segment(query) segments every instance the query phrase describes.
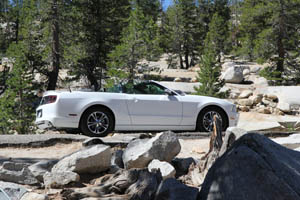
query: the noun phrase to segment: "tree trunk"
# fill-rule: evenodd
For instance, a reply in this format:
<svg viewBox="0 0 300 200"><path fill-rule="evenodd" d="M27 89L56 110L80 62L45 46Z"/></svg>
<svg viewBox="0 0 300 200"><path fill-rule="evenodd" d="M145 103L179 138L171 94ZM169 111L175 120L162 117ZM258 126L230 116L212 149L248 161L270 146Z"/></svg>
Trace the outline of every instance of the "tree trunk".
<svg viewBox="0 0 300 200"><path fill-rule="evenodd" d="M60 63L60 54L59 47L60 49L59 40L59 22L58 9L58 5L57 0L53 0L52 3L52 9L51 7L52 15L52 60L52 69L49 73L49 80L47 90L55 90L58 78Z"/></svg>
<svg viewBox="0 0 300 200"><path fill-rule="evenodd" d="M277 66L276 70L280 72L283 72L284 70L284 65L285 53L285 49L283 44L284 34L285 27L284 26L284 21L283 17L284 13L283 4L280 0L281 12L279 18L279 30L277 42L278 54L279 57L277 62ZM281 78L281 73L279 73L277 78Z"/></svg>
<svg viewBox="0 0 300 200"><path fill-rule="evenodd" d="M188 49L186 49L185 54L185 69L188 69L189 67L189 53Z"/></svg>

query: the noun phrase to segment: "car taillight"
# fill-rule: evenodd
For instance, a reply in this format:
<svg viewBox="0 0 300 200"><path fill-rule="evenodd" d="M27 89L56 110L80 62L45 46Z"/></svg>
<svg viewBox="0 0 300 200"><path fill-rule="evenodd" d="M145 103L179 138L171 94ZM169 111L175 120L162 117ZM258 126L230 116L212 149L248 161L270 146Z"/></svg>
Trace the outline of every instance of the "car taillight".
<svg viewBox="0 0 300 200"><path fill-rule="evenodd" d="M42 98L40 105L48 104L56 102L57 96L55 95L48 95L50 96L46 96Z"/></svg>

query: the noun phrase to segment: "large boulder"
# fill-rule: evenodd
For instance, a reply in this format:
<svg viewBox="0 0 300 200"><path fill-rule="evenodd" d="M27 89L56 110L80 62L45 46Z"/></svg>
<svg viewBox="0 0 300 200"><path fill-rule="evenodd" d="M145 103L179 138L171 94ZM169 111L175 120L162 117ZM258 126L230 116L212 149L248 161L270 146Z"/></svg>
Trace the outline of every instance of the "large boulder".
<svg viewBox="0 0 300 200"><path fill-rule="evenodd" d="M24 187L20 185L13 183L0 181L0 187L5 193L4 195L1 191L0 194L0 199L2 200L1 196L2 198L2 195L4 200L4 196L8 196L10 199L11 200L20 200L23 195L27 192L27 189Z"/></svg>
<svg viewBox="0 0 300 200"><path fill-rule="evenodd" d="M228 127L225 134L224 140L221 147L219 154L219 156L221 156L231 147L234 142L244 135L247 134L247 131L243 129L235 127Z"/></svg>
<svg viewBox="0 0 300 200"><path fill-rule="evenodd" d="M165 161L169 162L180 152L181 148L179 141L175 134L170 131L166 131L168 132L163 132L158 134L154 137L150 139L136 139L129 143L123 154L123 162L126 169L135 168L143 168L147 167L150 162L154 159L157 159L161 161Z"/></svg>
<svg viewBox="0 0 300 200"><path fill-rule="evenodd" d="M162 175L162 178L165 179L170 178L174 178L176 173L175 169L172 165L167 162L163 161L160 161L156 159L155 159L151 161L148 166L149 171L152 172L153 170L157 170L159 169Z"/></svg>
<svg viewBox="0 0 300 200"><path fill-rule="evenodd" d="M300 199L300 164L298 161L300 158L300 153L286 148L272 141L266 137L255 133L248 133L236 141L228 151L223 154L213 165L208 172L199 194L199 200L216 200L223 199L238 200L242 199L247 200L257 199L268 200L273 200Z"/></svg>
<svg viewBox="0 0 300 200"><path fill-rule="evenodd" d="M7 161L5 162L4 162L0 168L0 180L10 182L27 185L35 185L39 183L39 182L31 172L28 168L30 165L31 164L23 163L18 163Z"/></svg>
<svg viewBox="0 0 300 200"><path fill-rule="evenodd" d="M222 77L226 83L238 83L236 84L242 83L244 78L243 73L243 71L241 67L235 66L236 67L231 67L226 70Z"/></svg>
<svg viewBox="0 0 300 200"><path fill-rule="evenodd" d="M79 174L85 173L89 173L91 174L105 171L110 167L111 157L111 150L109 146L98 144L100 145L95 145L88 148L83 149L76 152L61 159L58 163L53 166L52 171L53 172L58 172L70 171L75 172Z"/></svg>
<svg viewBox="0 0 300 200"><path fill-rule="evenodd" d="M58 161L59 160L45 160L43 161L38 162L34 164L33 164L27 168L31 171L30 172L35 176L35 178L41 182L43 182L43 176L46 172L50 172L52 168Z"/></svg>
<svg viewBox="0 0 300 200"><path fill-rule="evenodd" d="M198 188L192 187L190 187L181 183L181 182L173 178L169 178L161 182L155 196L155 200L196 200L197 198L198 192Z"/></svg>

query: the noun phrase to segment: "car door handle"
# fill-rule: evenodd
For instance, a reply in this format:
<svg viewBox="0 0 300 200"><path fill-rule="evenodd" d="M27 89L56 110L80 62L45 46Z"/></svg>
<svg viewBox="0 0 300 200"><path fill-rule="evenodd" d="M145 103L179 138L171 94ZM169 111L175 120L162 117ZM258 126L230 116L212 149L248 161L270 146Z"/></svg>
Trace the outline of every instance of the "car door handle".
<svg viewBox="0 0 300 200"><path fill-rule="evenodd" d="M137 103L138 101L138 99L137 98L133 98L134 103Z"/></svg>

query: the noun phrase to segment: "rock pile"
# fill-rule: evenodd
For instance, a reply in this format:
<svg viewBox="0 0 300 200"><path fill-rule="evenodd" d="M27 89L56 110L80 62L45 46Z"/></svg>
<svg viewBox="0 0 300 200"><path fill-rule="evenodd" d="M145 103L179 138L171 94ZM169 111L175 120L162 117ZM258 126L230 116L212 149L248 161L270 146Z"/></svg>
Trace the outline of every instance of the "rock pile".
<svg viewBox="0 0 300 200"><path fill-rule="evenodd" d="M60 199L76 200L81 199L86 200L99 199L106 200L110 199L119 200L209 200L229 199L236 200L243 199L247 200L258 199L270 200L275 199L300 199L300 188L299 184L300 178L300 165L298 161L300 157L300 152L290 150L261 135L254 133L249 133L239 128L228 128L223 141L221 134L210 138L214 138L213 149L206 154L203 160L196 161L192 158L175 158L181 147L175 134L171 132L162 132L151 138L137 139L130 142L127 148L123 150L109 147L95 138L84 142L84 147L80 150L58 160L52 160L44 161L33 164L15 163L15 169L10 162L4 163L0 171L0 176L6 177L5 182L0 181L0 199L9 196L10 200L37 200ZM47 191L53 188L58 188L55 197L36 193L19 184L29 184L43 188ZM208 166L204 172L202 166Z"/></svg>
<svg viewBox="0 0 300 200"><path fill-rule="evenodd" d="M245 90L237 96L237 98L234 102L237 106L238 110L242 111L243 112L249 112L250 110L255 111L259 113L266 114L274 114L278 115L291 114L297 114L297 112L294 112L289 104L285 102L281 102L275 94L255 94L250 90Z"/></svg>

